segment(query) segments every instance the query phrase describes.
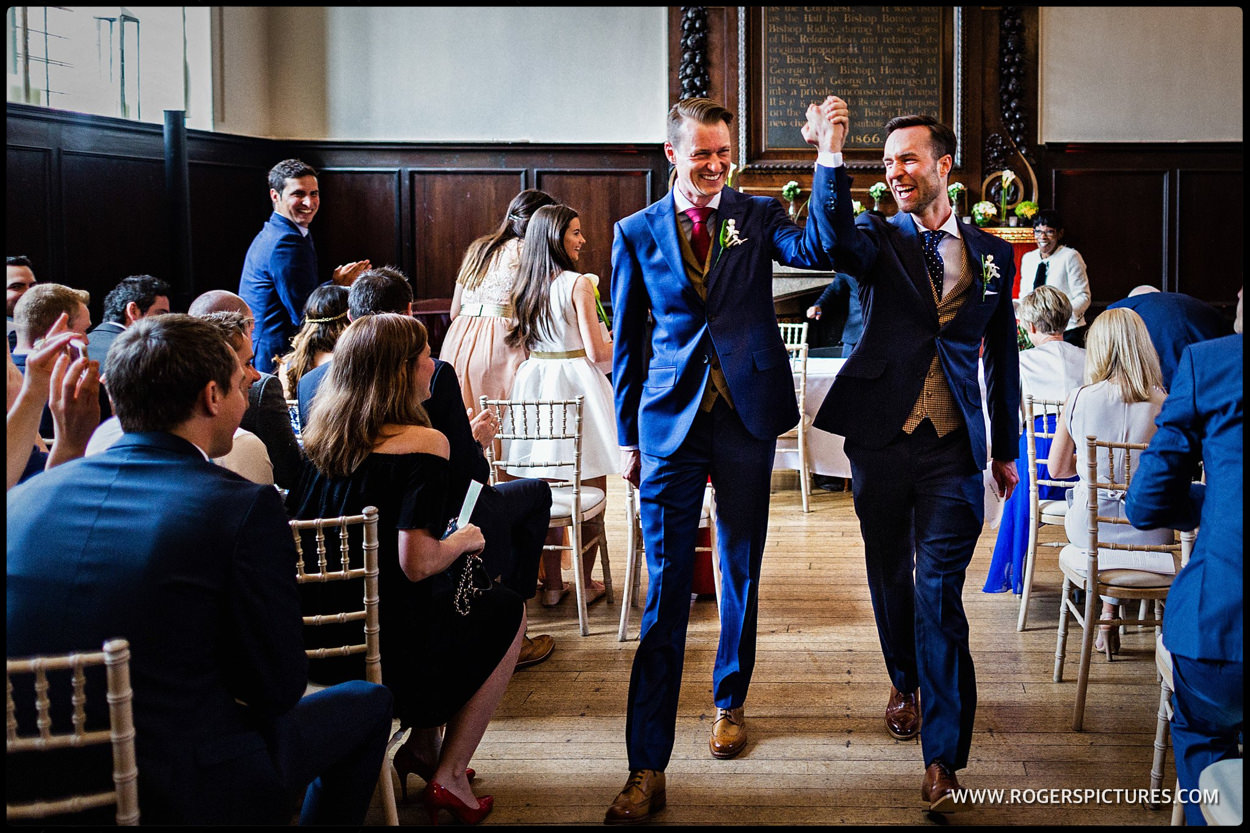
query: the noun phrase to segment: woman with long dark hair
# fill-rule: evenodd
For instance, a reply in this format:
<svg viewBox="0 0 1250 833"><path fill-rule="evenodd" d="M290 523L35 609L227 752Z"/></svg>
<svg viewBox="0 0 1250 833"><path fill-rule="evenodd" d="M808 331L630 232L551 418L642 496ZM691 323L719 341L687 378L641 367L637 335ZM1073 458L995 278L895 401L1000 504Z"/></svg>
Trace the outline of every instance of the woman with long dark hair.
<svg viewBox="0 0 1250 833"><path fill-rule="evenodd" d="M525 628L525 604L514 592L486 581L482 590L461 582L485 541L479 528L471 524L443 536L459 508L446 502L449 445L445 436L431 427L423 407L434 368L424 326L409 316L378 313L355 320L339 339L330 371L317 392L304 436L309 465L290 501L293 517L302 519L357 514L371 504L379 509L379 583L383 681L394 693L396 717L413 731L394 759L404 791L408 774L415 772L428 782L423 797L433 823L439 809L447 809L464 822L477 823L492 809L493 797L476 798L468 782L474 772L466 769L515 668ZM439 726L447 727L439 749Z"/></svg>

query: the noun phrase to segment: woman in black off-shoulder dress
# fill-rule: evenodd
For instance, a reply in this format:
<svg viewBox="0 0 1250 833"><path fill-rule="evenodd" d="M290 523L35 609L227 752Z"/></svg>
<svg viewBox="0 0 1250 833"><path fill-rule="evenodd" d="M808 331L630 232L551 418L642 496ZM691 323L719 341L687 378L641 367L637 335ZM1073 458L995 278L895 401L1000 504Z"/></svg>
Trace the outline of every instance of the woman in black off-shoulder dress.
<svg viewBox="0 0 1250 833"><path fill-rule="evenodd" d="M394 693L396 717L414 732L395 755L402 782L415 771L428 781L424 799L432 817L441 806L466 821L478 821L491 809L491 797L475 798L469 785L467 766L513 672L525 627L524 603L517 594L496 584L473 598L467 616L455 612L453 601L466 554L482 549L482 532L473 524L441 538L460 507L447 505L448 445L442 434L431 428L420 404L428 395L433 366L423 325L410 317L384 313L356 319L340 338L330 370L313 403L304 435L309 462L300 483L289 499L293 517L302 519L357 514L371 504L379 509L379 606L383 681ZM311 664L310 676L319 682L362 675L363 664L358 656ZM331 586L305 585L307 593L332 592ZM439 750L437 728L445 723L446 733Z"/></svg>

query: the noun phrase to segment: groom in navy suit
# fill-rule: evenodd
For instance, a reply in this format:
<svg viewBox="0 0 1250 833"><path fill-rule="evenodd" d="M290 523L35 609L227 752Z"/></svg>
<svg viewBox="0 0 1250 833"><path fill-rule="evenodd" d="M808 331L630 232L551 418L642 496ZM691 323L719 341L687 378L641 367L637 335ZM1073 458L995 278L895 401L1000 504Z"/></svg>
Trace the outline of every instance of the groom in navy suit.
<svg viewBox="0 0 1250 833"><path fill-rule="evenodd" d="M822 242L832 240L832 167L815 166L812 212L805 229L788 220L776 199L747 196L725 186L730 167L732 114L717 102L697 97L679 102L669 112L665 153L677 170L672 193L616 225L613 244L614 384L623 477L640 487L642 526L650 580L630 685L626 728L630 778L604 819L608 824L642 821L665 805L664 772L672 752L689 609L696 534L707 479L716 488L719 555L722 575L721 634L714 670L715 719L710 744L713 757L735 757L747 743L743 707L754 664L759 576L767 524L771 470L777 436L799 422L791 370L773 309L772 261L803 268L831 270ZM803 136L821 151L832 148L835 123L810 106Z"/></svg>
<svg viewBox="0 0 1250 833"><path fill-rule="evenodd" d="M933 813L958 810L956 771L967 765L976 700L976 686L961 595L966 571L983 524L983 471L988 460L984 407L990 421L991 472L998 491L1007 497L1019 480L1015 468L1019 392L1018 359L1011 295L1014 270L1010 244L956 220L946 190L956 148L955 133L929 116L901 116L887 123L883 168L899 211L889 219L868 212L853 219L846 167L837 166L833 255L838 269L859 279L865 325L859 344L838 375L814 422L817 428L846 436L845 450L851 464L854 501L865 545L868 580L881 644L892 686L885 716L887 730L899 740L920 736L926 770L921 793ZM987 401L983 403L978 380L978 359L984 360Z"/></svg>

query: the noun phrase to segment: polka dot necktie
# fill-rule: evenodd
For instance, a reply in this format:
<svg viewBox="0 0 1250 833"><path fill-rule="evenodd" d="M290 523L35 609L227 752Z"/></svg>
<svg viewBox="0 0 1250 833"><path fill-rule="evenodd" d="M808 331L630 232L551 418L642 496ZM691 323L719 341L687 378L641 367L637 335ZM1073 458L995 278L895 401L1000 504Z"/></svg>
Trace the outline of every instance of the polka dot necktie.
<svg viewBox="0 0 1250 833"><path fill-rule="evenodd" d="M923 251L926 267L937 298L941 299L944 280L944 263L938 249L945 232L924 230L923 234L924 240Z"/></svg>
<svg viewBox="0 0 1250 833"><path fill-rule="evenodd" d="M692 220L692 228L690 238L691 247L699 264L705 263L711 243L710 236L706 223L713 210L709 207L693 207L683 212Z"/></svg>

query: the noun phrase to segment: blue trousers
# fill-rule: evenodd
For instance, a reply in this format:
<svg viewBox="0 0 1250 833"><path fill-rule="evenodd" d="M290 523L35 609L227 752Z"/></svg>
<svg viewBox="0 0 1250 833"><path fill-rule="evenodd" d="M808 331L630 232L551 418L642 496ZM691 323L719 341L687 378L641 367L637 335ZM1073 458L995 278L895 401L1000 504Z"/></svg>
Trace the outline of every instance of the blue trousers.
<svg viewBox="0 0 1250 833"><path fill-rule="evenodd" d="M1171 732L1180 789L1197 790L1200 773L1208 766L1220 760L1238 757L1238 737L1243 730L1244 706L1244 663L1194 659L1173 654L1173 717ZM1188 803L1183 806L1187 825L1207 825L1198 804Z"/></svg>
<svg viewBox="0 0 1250 833"><path fill-rule="evenodd" d="M984 520L983 477L972 465L966 429L961 428L940 439L927 419L911 435L901 433L882 449L869 449L848 440L844 447L851 464L854 502L864 540L868 582L882 650L891 681L900 692L920 690L922 750L926 767L938 759L955 770L966 767L976 704L975 674L968 644L968 624L962 602L963 580Z"/></svg>
<svg viewBox="0 0 1250 833"><path fill-rule="evenodd" d="M718 398L710 413L699 413L683 443L672 456L664 458L643 454L640 490L641 520L650 580L630 682L626 729L629 769L666 769L672 752L690 606L696 538L704 492L709 476L716 491L718 551L722 575L721 630L714 671L714 698L717 708L737 708L744 704L754 666L759 577L767 529L771 472L777 439L760 440L748 433L736 413Z"/></svg>

